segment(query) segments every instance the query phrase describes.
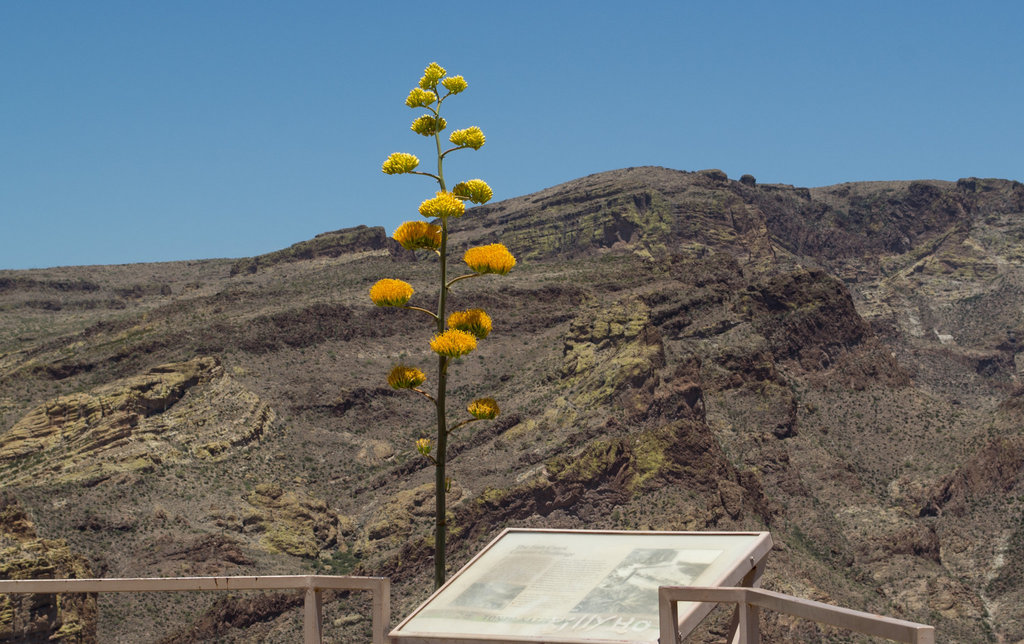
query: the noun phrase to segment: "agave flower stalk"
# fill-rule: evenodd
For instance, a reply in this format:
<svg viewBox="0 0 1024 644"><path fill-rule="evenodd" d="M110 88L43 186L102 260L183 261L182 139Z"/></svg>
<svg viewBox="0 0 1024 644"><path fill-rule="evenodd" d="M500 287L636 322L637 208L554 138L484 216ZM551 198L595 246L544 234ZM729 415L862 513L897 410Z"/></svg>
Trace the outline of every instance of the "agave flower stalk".
<svg viewBox="0 0 1024 644"><path fill-rule="evenodd" d="M429 346L437 355L436 392L433 396L420 388L427 378L418 368L401 365L394 367L387 378L392 387L408 389L421 394L436 407L436 438L420 437L414 448L435 467L434 588L444 584L447 525L446 496L452 484L447 472L448 439L453 432L473 422L497 418L499 411L497 402L490 398L474 399L467 408L470 418L449 424L447 417L447 384L451 362L476 349L478 340L485 339L492 329L492 319L481 309L449 313L447 299L452 285L462 280L488 274L507 274L515 264L515 257L500 243L468 249L463 258L471 272L449 279L448 234L451 221L465 215L467 202L482 204L492 199L493 192L486 182L476 179L460 182L448 191L442 163L448 154L463 149L479 150L487 141L481 129L475 126L452 132L447 138L452 147L445 149L440 135L448 126L440 111L444 100L465 90L468 83L460 76L447 76L447 70L432 62L405 101L408 107L428 110L412 122L412 132L434 139L436 150L436 172L421 171L419 158L412 154L399 152L391 154L381 166L385 174L412 174L430 177L437 182L439 190L420 204L418 213L428 221L404 222L392 235L405 249L433 251L439 259L438 291L436 311L409 304L415 291L411 285L400 280L382 279L370 290L371 301L380 306L392 306L423 312L433 319L437 331Z"/></svg>

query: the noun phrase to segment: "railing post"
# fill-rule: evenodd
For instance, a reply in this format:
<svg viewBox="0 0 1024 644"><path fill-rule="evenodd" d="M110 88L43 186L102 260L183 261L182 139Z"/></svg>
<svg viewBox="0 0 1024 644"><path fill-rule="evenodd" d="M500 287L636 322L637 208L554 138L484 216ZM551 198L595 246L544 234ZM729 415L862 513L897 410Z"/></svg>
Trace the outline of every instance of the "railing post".
<svg viewBox="0 0 1024 644"><path fill-rule="evenodd" d="M746 602L744 594L744 600L738 604L738 640L739 644L760 644L759 617L759 608Z"/></svg>
<svg viewBox="0 0 1024 644"><path fill-rule="evenodd" d="M929 627L920 629L915 635L915 640L914 644L935 644L935 628L929 626Z"/></svg>
<svg viewBox="0 0 1024 644"><path fill-rule="evenodd" d="M322 591L310 585L305 591L304 608L304 644L322 644Z"/></svg>
<svg viewBox="0 0 1024 644"><path fill-rule="evenodd" d="M760 635L758 627L758 607L748 605L747 610L753 609L754 613L753 623L755 628L750 628L750 622L748 617L744 617L743 603L738 603L730 621L730 641L734 644L760 644ZM755 588L760 586L762 575L764 571L764 566L756 562L752 556L750 559L751 569L744 575L739 584L740 587L746 587Z"/></svg>
<svg viewBox="0 0 1024 644"><path fill-rule="evenodd" d="M671 598L667 587L661 587L659 590L659 608L660 636L659 640L660 644L679 644L678 610L677 601Z"/></svg>
<svg viewBox="0 0 1024 644"><path fill-rule="evenodd" d="M373 644L387 644L387 634L389 630L390 614L391 610L390 605L390 579L384 578L373 592L372 597L372 621L374 630L373 635Z"/></svg>

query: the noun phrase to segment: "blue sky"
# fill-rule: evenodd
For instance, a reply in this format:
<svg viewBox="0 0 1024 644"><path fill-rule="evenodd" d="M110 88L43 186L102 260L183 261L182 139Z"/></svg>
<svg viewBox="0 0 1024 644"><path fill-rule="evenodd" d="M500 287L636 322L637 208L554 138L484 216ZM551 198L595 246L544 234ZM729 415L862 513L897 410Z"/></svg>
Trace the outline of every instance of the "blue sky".
<svg viewBox="0 0 1024 644"><path fill-rule="evenodd" d="M470 89L444 103L449 129L479 125L488 137L481 151L461 151L445 164L448 179L484 178L495 190L497 200L525 194L588 174L627 166L658 165L687 170L720 168L734 178L749 172L760 181L815 186L847 181L981 176L1024 180L1024 2L880 2L646 2L564 1L389 3L181 0L175 2L12 0L0 4L0 269L248 256L271 251L331 230L361 224L397 227L435 189L427 178L382 175L380 165L390 152L406 150L429 162L432 142L408 130L417 114L402 103L430 60L467 79Z"/></svg>

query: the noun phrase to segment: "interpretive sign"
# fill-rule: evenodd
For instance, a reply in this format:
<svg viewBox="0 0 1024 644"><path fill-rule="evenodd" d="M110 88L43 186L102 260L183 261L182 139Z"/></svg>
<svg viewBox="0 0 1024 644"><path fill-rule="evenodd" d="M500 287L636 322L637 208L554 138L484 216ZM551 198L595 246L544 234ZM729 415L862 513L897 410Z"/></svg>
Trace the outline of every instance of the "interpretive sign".
<svg viewBox="0 0 1024 644"><path fill-rule="evenodd" d="M657 642L659 634L658 587L673 585L721 586L738 584L771 550L770 533L628 532L509 529L501 534L389 634L396 644L492 643L496 642L635 643ZM681 623L702 605L680 603L678 609Z"/></svg>

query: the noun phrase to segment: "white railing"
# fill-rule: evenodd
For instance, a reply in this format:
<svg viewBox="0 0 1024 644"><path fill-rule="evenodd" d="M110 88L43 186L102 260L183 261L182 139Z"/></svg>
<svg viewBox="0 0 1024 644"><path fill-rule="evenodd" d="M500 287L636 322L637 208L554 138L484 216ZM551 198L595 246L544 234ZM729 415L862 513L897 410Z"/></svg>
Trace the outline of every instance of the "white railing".
<svg viewBox="0 0 1024 644"><path fill-rule="evenodd" d="M0 580L0 594L47 594L70 593L219 591L244 590L304 590L304 644L321 644L323 635L322 590L346 590L372 592L372 644L386 644L390 613L390 579L378 577L297 575L289 576L79 579L21 580ZM744 587L684 587L668 586L659 588L660 640L661 644L681 644L678 622L677 601L722 603L736 603L738 620L735 644L760 644L759 611L764 608L829 625L910 644L935 644L935 629L931 626L852 610L756 588Z"/></svg>
<svg viewBox="0 0 1024 644"><path fill-rule="evenodd" d="M734 644L760 644L759 609L764 608L825 624L909 644L935 644L935 627L834 606L757 588L737 587L660 587L659 592L660 644L681 644L678 626L677 601L734 603L738 605L738 630Z"/></svg>
<svg viewBox="0 0 1024 644"><path fill-rule="evenodd" d="M37 594L126 592L228 591L237 590L304 590L304 644L321 644L323 634L322 590L344 590L367 591L372 593L372 620L373 644L386 644L390 615L390 583L388 578L375 577L296 575L292 576L140 578L20 580L0 580L0 594L28 593Z"/></svg>

